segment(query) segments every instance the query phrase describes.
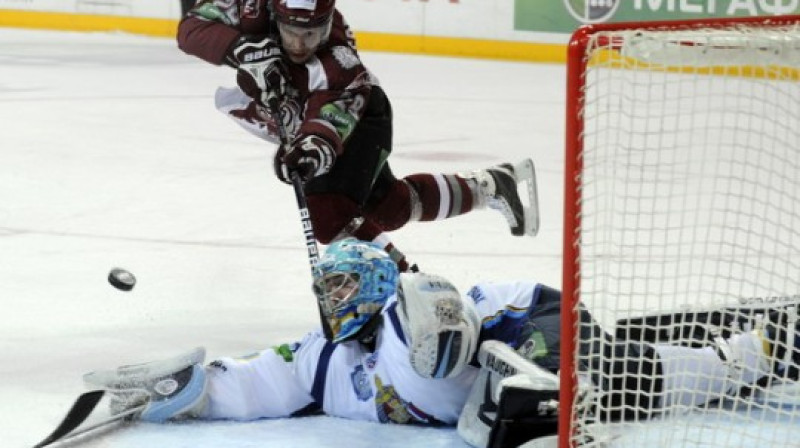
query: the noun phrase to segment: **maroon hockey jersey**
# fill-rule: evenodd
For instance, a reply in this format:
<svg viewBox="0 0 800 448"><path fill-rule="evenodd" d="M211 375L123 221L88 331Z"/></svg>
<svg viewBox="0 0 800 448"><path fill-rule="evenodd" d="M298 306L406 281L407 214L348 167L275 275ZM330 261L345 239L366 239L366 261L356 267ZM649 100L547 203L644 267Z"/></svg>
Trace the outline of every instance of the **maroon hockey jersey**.
<svg viewBox="0 0 800 448"><path fill-rule="evenodd" d="M292 63L288 58L284 58L290 79L282 112L290 139L298 139L308 135L315 135L326 139L340 156L344 149L344 143L364 114L372 88L378 82L363 65L358 55L353 36L342 15L335 10L329 39L319 48L311 59L302 64ZM200 0L180 22L177 37L179 49L215 65L221 65L231 47L241 36L270 37L279 42L277 27L268 7L269 0ZM261 114L267 120L263 110Z"/></svg>

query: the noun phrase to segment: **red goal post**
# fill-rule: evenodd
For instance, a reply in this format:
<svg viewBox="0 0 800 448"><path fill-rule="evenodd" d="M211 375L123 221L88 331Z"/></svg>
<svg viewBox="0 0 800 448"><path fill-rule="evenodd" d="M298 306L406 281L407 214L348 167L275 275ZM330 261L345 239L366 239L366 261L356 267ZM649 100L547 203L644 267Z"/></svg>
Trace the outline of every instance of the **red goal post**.
<svg viewBox="0 0 800 448"><path fill-rule="evenodd" d="M800 269L791 256L800 254L800 236L784 224L800 214L799 198L791 177L800 177L800 135L790 127L800 128L800 107L787 102L797 102L800 67L800 15L587 25L575 31L569 44L567 69L562 308L561 374L559 447L574 447L579 415L575 409L577 385L577 307L580 300L607 319L598 319L612 327L616 319L656 312L670 312L699 304L710 310L738 303L744 295L795 295L800 289ZM637 309L629 313L604 301L609 297L624 297L621 308L632 302ZM736 276L754 276L768 285L763 290L754 282L738 282ZM658 294L659 287L667 291L650 307L638 303ZM762 121L766 113L777 110L786 114ZM698 303L675 303L682 293L689 301L698 296ZM725 153L728 147L741 147L741 155ZM719 302L705 297L718 292L724 298ZM663 207L677 207L678 220ZM798 280L784 281L778 275L790 277L797 273ZM775 154L753 155L762 148ZM662 184L675 183L671 190L662 189ZM763 216L777 216L776 223ZM764 84L777 83L775 90ZM758 193L739 192L751 188Z"/></svg>

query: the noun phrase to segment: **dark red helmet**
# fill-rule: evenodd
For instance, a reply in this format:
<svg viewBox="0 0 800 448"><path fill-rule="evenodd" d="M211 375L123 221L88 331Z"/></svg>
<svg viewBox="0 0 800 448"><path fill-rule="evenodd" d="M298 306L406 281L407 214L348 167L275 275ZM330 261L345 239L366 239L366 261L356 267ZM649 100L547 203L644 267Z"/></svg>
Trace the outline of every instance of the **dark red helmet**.
<svg viewBox="0 0 800 448"><path fill-rule="evenodd" d="M335 0L271 0L273 12L278 22L294 26L305 28L312 28L321 26L329 22L334 14L335 6Z"/></svg>

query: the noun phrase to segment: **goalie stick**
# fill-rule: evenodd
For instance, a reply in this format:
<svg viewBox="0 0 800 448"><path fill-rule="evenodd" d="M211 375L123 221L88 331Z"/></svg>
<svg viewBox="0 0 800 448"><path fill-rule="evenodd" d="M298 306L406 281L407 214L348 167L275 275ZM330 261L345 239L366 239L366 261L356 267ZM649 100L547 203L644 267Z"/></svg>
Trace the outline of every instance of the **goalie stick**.
<svg viewBox="0 0 800 448"><path fill-rule="evenodd" d="M91 415L106 394L106 390L93 390L81 394L75 401L61 422L52 433L32 448L40 448L57 443L63 443L90 432L118 423L135 420L148 404L147 400L141 404L109 417L84 428L78 429Z"/></svg>
<svg viewBox="0 0 800 448"><path fill-rule="evenodd" d="M139 364L125 365L112 370L93 371L84 375L84 382L91 390L80 395L75 401L62 421L54 431L33 448L39 448L71 440L76 437L102 428L109 429L116 423L132 422L139 419L151 403L152 397L146 386L136 383L144 381L146 377L153 378L171 378L170 374L203 362L205 355L205 349L199 347L168 359ZM108 405L108 411L95 412L101 402Z"/></svg>

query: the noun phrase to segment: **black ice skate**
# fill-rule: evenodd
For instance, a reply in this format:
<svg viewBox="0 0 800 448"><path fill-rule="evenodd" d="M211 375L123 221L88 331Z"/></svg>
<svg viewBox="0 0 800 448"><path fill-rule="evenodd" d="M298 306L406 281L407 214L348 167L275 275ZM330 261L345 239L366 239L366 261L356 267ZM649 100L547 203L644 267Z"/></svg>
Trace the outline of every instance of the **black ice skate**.
<svg viewBox="0 0 800 448"><path fill-rule="evenodd" d="M483 170L476 171L464 177L476 180L479 190L478 206L486 205L490 208L500 211L506 220L513 235L518 236L528 235L533 236L537 235L539 224L538 200L534 165L531 159L526 159L516 165L506 163ZM528 205L524 204L518 192L519 183L525 183L528 194Z"/></svg>

